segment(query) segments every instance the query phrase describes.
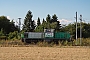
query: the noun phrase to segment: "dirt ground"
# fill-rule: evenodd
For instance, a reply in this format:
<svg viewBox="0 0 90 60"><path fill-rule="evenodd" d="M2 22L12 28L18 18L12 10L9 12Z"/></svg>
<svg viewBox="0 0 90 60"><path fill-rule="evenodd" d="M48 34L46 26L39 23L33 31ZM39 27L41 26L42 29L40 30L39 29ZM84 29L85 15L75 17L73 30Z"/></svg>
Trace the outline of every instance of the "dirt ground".
<svg viewBox="0 0 90 60"><path fill-rule="evenodd" d="M66 48L62 48L50 47L0 47L0 60L90 60L90 46L89 48L87 47L77 47L69 48L71 47Z"/></svg>

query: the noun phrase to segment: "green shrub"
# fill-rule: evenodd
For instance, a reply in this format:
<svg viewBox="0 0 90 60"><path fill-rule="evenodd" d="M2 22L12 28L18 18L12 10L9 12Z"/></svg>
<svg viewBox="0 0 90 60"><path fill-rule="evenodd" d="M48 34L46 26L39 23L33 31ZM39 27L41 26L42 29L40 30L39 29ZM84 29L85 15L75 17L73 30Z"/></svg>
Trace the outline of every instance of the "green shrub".
<svg viewBox="0 0 90 60"><path fill-rule="evenodd" d="M8 35L8 39L14 39L12 40L19 39L20 39L20 33L17 32L19 31L13 31L15 32L10 32Z"/></svg>

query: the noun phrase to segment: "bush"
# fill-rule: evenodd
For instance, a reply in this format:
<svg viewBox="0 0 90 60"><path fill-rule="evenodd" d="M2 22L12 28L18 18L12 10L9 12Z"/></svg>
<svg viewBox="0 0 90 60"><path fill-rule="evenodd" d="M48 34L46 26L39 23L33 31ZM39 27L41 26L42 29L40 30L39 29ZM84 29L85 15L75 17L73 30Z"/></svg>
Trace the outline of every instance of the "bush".
<svg viewBox="0 0 90 60"><path fill-rule="evenodd" d="M18 31L13 31L15 32L10 32L8 36L8 39L14 39L12 40L19 39L20 39L20 33L19 35Z"/></svg>

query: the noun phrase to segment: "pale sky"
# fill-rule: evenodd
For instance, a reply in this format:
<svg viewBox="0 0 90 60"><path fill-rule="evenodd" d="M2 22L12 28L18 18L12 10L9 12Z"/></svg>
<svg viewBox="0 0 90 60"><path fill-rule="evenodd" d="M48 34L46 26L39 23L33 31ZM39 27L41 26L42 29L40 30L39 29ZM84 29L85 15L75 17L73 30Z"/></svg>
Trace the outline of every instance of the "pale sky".
<svg viewBox="0 0 90 60"><path fill-rule="evenodd" d="M75 20L74 16L75 17L76 10L78 13L78 22L79 20L79 16L81 13L84 21L85 19L85 22L90 22L89 19L90 21L90 0L0 0L0 16L3 16L1 15L7 16L10 20L14 19L15 22L18 21L18 17L19 17L23 18L21 20L23 24L23 21L29 9L32 13L33 15L33 20L37 20L38 16L39 18L40 16L41 22L43 18L46 18L47 14L50 14L52 16L54 14L56 14L58 16L58 20L60 20L63 25L64 22L64 24L72 22L76 21Z"/></svg>

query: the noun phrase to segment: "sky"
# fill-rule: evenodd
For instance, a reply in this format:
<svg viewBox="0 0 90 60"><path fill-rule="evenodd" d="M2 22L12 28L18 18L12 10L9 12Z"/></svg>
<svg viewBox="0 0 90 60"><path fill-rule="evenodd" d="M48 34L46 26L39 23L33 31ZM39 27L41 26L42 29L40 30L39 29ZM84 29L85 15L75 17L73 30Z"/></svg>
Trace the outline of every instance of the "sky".
<svg viewBox="0 0 90 60"><path fill-rule="evenodd" d="M42 22L43 17L45 19L48 14L52 15L51 16L55 14L57 15L58 19L61 23L62 24L66 24L70 23L75 22L75 17L74 19L76 11L77 11L78 15L78 21L80 21L79 19L81 14L82 16L82 18L84 22L90 22L89 19L90 21L90 0L0 0L0 16L3 16L1 15L7 16L7 18L11 20L14 19L15 22L18 21L19 16L21 19L22 17L21 22L22 20L22 24L24 20L26 15L29 10L32 12L33 16L32 20L33 18L33 20L37 20L37 19L39 16Z"/></svg>

